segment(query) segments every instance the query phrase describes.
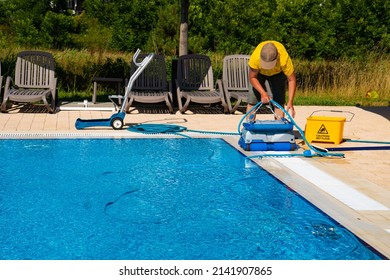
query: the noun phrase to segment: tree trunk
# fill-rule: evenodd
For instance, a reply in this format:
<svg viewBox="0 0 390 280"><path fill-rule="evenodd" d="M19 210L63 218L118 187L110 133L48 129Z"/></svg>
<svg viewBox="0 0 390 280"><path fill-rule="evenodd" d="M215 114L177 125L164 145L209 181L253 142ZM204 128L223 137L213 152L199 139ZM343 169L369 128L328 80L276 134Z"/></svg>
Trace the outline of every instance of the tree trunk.
<svg viewBox="0 0 390 280"><path fill-rule="evenodd" d="M179 56L188 54L188 18L189 0L181 0L181 14L180 33L179 53Z"/></svg>

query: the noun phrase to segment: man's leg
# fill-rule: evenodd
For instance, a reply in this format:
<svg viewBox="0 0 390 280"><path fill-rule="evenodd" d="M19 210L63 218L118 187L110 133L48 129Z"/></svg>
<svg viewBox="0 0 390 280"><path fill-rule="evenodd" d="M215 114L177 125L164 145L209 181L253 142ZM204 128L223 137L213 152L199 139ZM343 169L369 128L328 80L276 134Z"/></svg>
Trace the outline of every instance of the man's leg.
<svg viewBox="0 0 390 280"><path fill-rule="evenodd" d="M247 107L246 112L248 113L253 107L255 105L260 101L261 101L261 97L258 91L256 90L251 86L250 85L249 94L247 100ZM254 121L256 117L256 114L253 114L253 117L254 118L250 119ZM249 120L249 114L247 117L247 120Z"/></svg>
<svg viewBox="0 0 390 280"><path fill-rule="evenodd" d="M286 94L286 83L287 79L283 72L269 77L268 82L273 95L273 100L277 103L282 107L284 107ZM284 117L284 112L280 109L275 106L274 107L274 111L277 116L280 116L276 118L283 117Z"/></svg>

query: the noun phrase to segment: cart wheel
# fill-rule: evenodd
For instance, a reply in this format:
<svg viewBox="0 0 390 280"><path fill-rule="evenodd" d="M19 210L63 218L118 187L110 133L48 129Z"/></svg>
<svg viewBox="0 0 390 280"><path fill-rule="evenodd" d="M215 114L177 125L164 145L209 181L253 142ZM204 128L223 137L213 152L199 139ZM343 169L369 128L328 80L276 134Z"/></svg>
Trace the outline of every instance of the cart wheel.
<svg viewBox="0 0 390 280"><path fill-rule="evenodd" d="M123 120L121 118L117 117L115 118L111 121L111 125L114 130L118 130L122 129L122 128L124 124L123 125Z"/></svg>

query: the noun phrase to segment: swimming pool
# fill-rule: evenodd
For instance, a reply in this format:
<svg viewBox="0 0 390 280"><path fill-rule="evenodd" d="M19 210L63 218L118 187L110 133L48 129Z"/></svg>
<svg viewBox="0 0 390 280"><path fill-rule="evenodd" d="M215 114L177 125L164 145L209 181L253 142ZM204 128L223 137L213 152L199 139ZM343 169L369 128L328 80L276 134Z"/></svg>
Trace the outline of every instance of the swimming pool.
<svg viewBox="0 0 390 280"><path fill-rule="evenodd" d="M27 259L118 260L125 259L204 260L209 259L232 260L240 259L244 260L267 259L275 260L340 259L381 259L379 255L365 246L353 235L264 170L246 159L242 154L221 139L91 139L21 140L0 140L3 163L0 167L0 249L1 259Z"/></svg>

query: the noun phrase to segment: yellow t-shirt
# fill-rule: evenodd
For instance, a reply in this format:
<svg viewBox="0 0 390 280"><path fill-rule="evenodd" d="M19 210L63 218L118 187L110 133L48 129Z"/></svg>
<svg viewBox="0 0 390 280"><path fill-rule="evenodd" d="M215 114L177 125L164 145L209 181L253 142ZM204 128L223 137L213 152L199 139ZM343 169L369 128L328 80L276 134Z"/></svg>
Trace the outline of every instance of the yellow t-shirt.
<svg viewBox="0 0 390 280"><path fill-rule="evenodd" d="M259 44L254 51L250 57L248 64L250 68L257 70L262 74L267 76L271 76L279 73L283 71L287 77L294 73L294 67L291 59L284 46L280 43L276 41L264 41ZM276 65L273 69L266 70L261 68L260 55L261 50L263 46L268 43L273 43L278 51L278 57Z"/></svg>

